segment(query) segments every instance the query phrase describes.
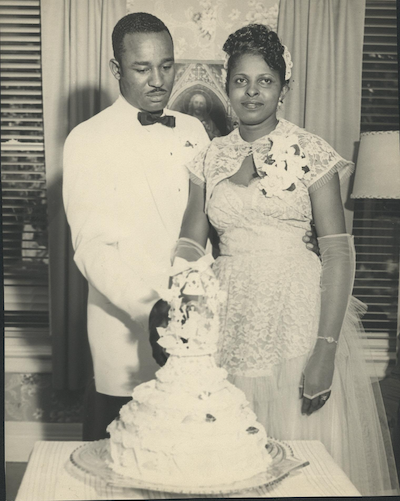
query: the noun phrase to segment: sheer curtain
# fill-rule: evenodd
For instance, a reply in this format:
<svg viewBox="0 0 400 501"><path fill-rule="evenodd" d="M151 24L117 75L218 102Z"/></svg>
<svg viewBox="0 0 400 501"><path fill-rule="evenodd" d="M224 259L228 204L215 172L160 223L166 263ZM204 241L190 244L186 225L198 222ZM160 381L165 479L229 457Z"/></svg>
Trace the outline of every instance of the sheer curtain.
<svg viewBox="0 0 400 501"><path fill-rule="evenodd" d="M47 180L50 272L50 320L53 355L53 383L55 388L75 390L84 386L91 372L91 363L86 330L86 305L87 297L86 282L74 264L69 228L65 216L62 199L62 157L64 141L73 127L94 115L112 103L118 95L118 86L107 65L112 56L111 33L115 24L126 12L126 0L41 0L43 94L46 172Z"/></svg>
<svg viewBox="0 0 400 501"><path fill-rule="evenodd" d="M360 133L362 66L362 55L365 8L365 0L281 0L279 9L278 34L291 53L294 64L290 86L290 90L285 99L282 112L285 118L327 140L344 158L355 161ZM351 181L342 185L342 197L345 204L345 210L347 230L351 233L353 214L353 204L349 198Z"/></svg>

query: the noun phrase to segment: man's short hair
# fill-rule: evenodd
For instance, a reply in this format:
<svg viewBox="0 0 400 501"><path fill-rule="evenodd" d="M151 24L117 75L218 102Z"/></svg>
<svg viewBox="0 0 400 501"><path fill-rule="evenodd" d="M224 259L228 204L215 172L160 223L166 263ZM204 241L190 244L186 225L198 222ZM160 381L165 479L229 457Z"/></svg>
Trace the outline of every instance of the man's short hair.
<svg viewBox="0 0 400 501"><path fill-rule="evenodd" d="M172 41L172 37L166 25L158 18L148 13L139 12L129 14L120 19L115 26L112 35L112 43L115 59L119 62L121 62L121 56L125 49L123 42L126 34L137 33L158 33L164 31L168 33Z"/></svg>

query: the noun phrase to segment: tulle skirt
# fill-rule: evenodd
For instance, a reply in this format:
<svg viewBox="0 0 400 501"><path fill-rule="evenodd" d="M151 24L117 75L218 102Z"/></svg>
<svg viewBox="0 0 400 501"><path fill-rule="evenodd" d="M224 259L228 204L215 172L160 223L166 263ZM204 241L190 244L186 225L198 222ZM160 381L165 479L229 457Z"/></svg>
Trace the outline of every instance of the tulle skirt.
<svg viewBox="0 0 400 501"><path fill-rule="evenodd" d="M344 471L362 495L399 495L399 488L392 446L380 389L377 380L371 377L372 367L366 362L360 334L362 328L359 319L364 312L364 305L353 297L350 303L341 334L336 356L334 378L330 398L322 408L309 416L301 414L301 402L298 384L308 356L302 356L284 361L273 368L273 372L269 376L251 377L230 374L229 378L231 382L244 391L259 420L265 427L269 436L281 440L318 440L322 442L336 462Z"/></svg>

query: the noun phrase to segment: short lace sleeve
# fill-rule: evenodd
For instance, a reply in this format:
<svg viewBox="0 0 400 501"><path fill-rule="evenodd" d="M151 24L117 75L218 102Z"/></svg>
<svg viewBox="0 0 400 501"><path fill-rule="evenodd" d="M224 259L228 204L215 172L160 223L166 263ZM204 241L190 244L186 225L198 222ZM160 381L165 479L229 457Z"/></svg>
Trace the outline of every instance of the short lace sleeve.
<svg viewBox="0 0 400 501"><path fill-rule="evenodd" d="M354 170L354 163L344 159L323 139L313 134L304 134L299 140L300 144L308 156L309 160L309 165L310 171L304 179L310 193L318 189L331 180L335 173L338 172L341 183L352 174Z"/></svg>
<svg viewBox="0 0 400 501"><path fill-rule="evenodd" d="M195 156L190 162L186 164L186 168L188 169L189 173L190 180L194 183L198 185L204 185L206 181L205 176L205 159L210 145L208 145L195 155Z"/></svg>

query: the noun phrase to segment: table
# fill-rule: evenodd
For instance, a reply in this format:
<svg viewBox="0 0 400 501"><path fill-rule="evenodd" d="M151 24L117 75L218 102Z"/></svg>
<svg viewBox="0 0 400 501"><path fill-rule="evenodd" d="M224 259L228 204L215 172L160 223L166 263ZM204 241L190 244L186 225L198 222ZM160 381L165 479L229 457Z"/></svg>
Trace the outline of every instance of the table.
<svg viewBox="0 0 400 501"><path fill-rule="evenodd" d="M136 490L122 491L103 485L99 494L101 481L90 475L85 475L83 481L72 477L65 469L65 465L69 460L70 453L84 442L60 442L40 441L35 443L29 462L15 501L48 501L138 499L168 499L187 498L191 496L164 493L152 491ZM315 496L319 497L360 496L360 494L345 474L333 460L321 442L317 441L286 441L292 448L295 456L309 461L309 465L301 469L297 470L277 484L262 488L243 494L234 494L229 497L306 497Z"/></svg>

